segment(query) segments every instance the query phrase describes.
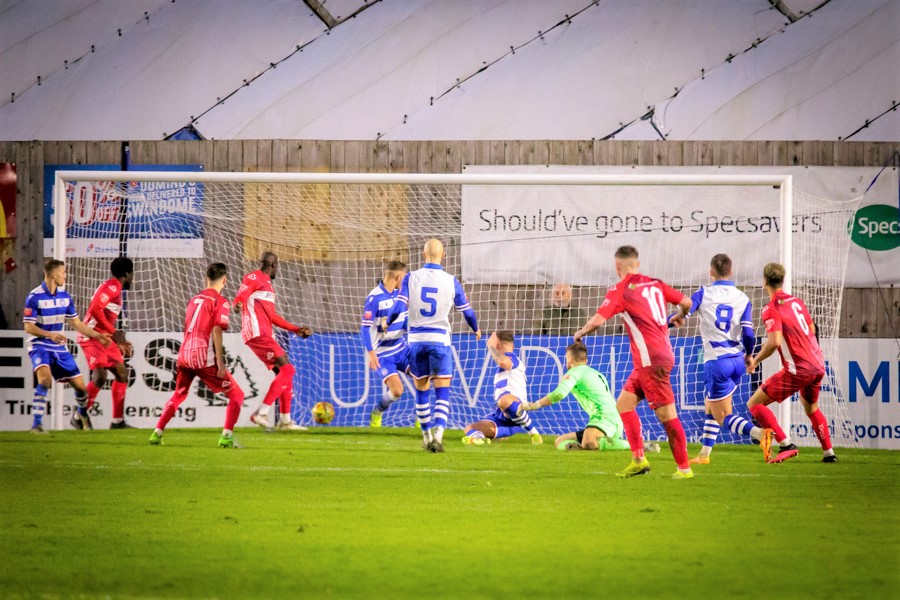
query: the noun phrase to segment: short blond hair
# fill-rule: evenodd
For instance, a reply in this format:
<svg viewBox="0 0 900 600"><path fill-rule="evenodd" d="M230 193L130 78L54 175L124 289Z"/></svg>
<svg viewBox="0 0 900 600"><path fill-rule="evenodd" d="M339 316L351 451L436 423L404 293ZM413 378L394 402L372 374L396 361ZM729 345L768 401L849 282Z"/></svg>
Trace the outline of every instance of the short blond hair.
<svg viewBox="0 0 900 600"><path fill-rule="evenodd" d="M764 268L763 272L766 285L773 289L778 289L782 287L785 276L785 270L784 266L778 263L768 263Z"/></svg>

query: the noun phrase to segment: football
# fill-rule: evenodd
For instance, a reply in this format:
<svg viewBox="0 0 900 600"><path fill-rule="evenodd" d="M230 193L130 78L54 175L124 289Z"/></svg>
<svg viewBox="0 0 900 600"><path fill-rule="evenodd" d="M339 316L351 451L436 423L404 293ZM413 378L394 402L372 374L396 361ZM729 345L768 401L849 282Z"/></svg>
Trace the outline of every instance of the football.
<svg viewBox="0 0 900 600"><path fill-rule="evenodd" d="M318 402L312 409L312 417L315 422L321 424L326 424L332 421L335 414L333 405L328 402Z"/></svg>

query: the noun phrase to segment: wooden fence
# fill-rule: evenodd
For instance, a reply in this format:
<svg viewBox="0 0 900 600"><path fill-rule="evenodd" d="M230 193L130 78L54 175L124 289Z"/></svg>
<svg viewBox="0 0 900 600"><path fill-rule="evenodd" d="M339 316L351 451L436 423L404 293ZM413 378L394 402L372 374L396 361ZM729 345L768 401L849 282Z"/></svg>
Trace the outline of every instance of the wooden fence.
<svg viewBox="0 0 900 600"><path fill-rule="evenodd" d="M202 164L207 171L409 172L458 173L465 164L495 165L534 164L572 165L739 166L882 166L899 147L896 143L808 141L713 142L701 141L396 141L248 140L221 141L139 141L130 143L132 164ZM0 162L14 162L17 166L17 235L14 254L17 267L0 280L0 305L10 328L20 328L24 296L41 281L44 194L43 169L45 164L119 164L121 141L35 142L0 142ZM900 331L900 289L845 289L841 323L841 337L895 337Z"/></svg>

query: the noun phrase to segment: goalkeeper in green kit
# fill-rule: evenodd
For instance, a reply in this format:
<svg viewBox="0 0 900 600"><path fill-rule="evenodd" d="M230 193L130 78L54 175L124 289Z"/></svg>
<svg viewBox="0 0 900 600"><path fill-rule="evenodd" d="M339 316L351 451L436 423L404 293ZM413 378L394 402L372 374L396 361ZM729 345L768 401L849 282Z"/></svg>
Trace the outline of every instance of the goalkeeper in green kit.
<svg viewBox="0 0 900 600"><path fill-rule="evenodd" d="M523 404L523 410L531 411L557 403L571 393L589 417L584 429L559 436L555 441L556 447L561 450L629 450L629 444L623 437L624 427L616 407L616 402L609 389L607 381L602 374L587 365L587 348L582 342L575 342L567 347L565 358L567 371L556 389L536 402Z"/></svg>

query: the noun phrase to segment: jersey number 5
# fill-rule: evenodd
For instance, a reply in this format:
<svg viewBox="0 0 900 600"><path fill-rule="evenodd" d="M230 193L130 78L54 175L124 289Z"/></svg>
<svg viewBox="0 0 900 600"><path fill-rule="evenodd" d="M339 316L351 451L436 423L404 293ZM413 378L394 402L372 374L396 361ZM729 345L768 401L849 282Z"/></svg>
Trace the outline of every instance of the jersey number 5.
<svg viewBox="0 0 900 600"><path fill-rule="evenodd" d="M423 287L421 290L421 301L425 303L431 308L425 309L420 309L420 314L425 317L431 317L435 315L437 310L437 299L431 296L435 295L439 292L438 288L432 287Z"/></svg>
<svg viewBox="0 0 900 600"><path fill-rule="evenodd" d="M667 325L667 317L665 313L665 301L661 290L655 287L644 287L641 295L647 300L653 319L658 325L663 326Z"/></svg>

